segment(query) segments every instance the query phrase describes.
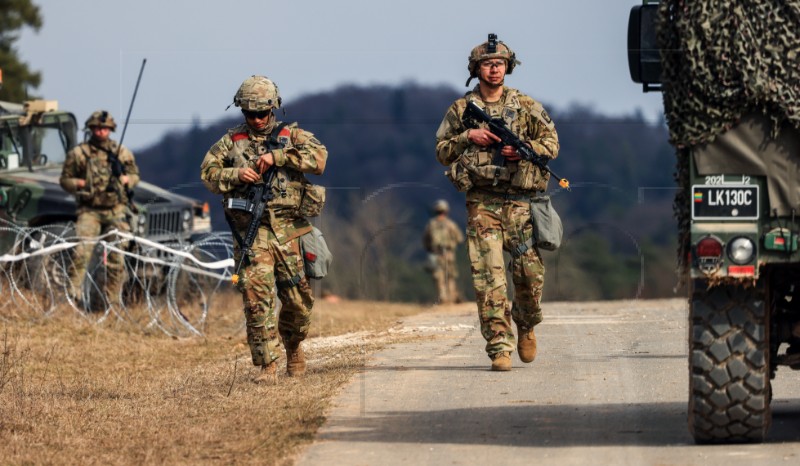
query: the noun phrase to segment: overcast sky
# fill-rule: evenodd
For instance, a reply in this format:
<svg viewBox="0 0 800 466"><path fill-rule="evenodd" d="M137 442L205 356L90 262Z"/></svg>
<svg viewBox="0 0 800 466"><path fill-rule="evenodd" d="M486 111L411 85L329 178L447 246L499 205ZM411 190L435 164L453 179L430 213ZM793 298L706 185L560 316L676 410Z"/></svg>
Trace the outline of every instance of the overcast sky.
<svg viewBox="0 0 800 466"><path fill-rule="evenodd" d="M626 53L627 18L636 0L538 0L476 1L408 0L387 2L375 0L297 0L280 2L263 0L198 1L178 0L33 0L40 8L45 23L39 33L25 31L17 45L22 59L43 73L43 82L36 93L75 113L81 125L94 109L108 108L121 124L126 114L143 57L148 59L124 144L137 150L154 143L167 131L187 129L194 120L206 125L220 119L242 80L253 74L265 74L277 82L290 112L292 100L305 94L330 90L344 84L398 84L411 81L421 84L445 84L462 91L467 77L466 59L472 47L486 40L487 33L494 32L515 51L522 64L505 82L558 109L579 102L608 115L629 114L639 109L651 120L661 112L661 97L659 93L642 94L640 86L630 82ZM239 111L232 107L227 116Z"/></svg>

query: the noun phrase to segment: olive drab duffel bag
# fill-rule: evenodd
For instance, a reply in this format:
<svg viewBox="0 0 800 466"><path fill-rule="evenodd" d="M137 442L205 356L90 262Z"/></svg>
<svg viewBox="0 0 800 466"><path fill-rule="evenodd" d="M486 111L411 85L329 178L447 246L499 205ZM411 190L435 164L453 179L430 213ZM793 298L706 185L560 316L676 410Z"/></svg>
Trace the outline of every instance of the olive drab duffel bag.
<svg viewBox="0 0 800 466"><path fill-rule="evenodd" d="M332 255L328 247L321 231L317 228L312 226L312 231L300 237L300 242L301 252L304 263L304 272L307 278L319 279L323 278L328 274L328 270L332 261Z"/></svg>
<svg viewBox="0 0 800 466"><path fill-rule="evenodd" d="M551 201L549 196L538 196L531 199L531 214L533 226L533 238L537 247L544 250L553 251L558 249L561 245L563 233L563 226L560 217L552 205Z"/></svg>
<svg viewBox="0 0 800 466"><path fill-rule="evenodd" d="M563 226L560 217L552 205L551 201L549 196L537 196L532 198L530 202L531 218L533 229L532 237L525 242L520 244L510 252L515 258L520 256L533 247L549 251L557 250L561 245L563 234Z"/></svg>

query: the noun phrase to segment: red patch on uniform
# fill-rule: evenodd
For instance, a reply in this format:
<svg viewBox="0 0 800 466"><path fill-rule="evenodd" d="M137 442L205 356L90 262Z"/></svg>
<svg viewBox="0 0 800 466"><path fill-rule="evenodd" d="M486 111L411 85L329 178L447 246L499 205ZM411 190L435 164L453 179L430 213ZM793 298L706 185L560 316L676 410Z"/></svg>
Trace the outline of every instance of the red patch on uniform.
<svg viewBox="0 0 800 466"><path fill-rule="evenodd" d="M310 252L305 252L304 256L306 260L310 261L311 262L315 261L317 257L316 255Z"/></svg>
<svg viewBox="0 0 800 466"><path fill-rule="evenodd" d="M237 133L232 135L231 138L232 141L235 142L239 140L246 139L248 138L248 134L245 132L241 133Z"/></svg>
<svg viewBox="0 0 800 466"><path fill-rule="evenodd" d="M278 137L290 137L290 135L291 133L289 128L287 127L283 127L285 128L282 128L278 135Z"/></svg>

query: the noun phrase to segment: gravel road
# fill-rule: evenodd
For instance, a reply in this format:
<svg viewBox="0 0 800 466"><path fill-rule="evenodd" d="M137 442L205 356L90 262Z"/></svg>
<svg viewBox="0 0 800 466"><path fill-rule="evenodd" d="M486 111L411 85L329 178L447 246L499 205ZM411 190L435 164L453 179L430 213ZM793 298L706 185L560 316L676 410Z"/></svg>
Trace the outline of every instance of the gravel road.
<svg viewBox="0 0 800 466"><path fill-rule="evenodd" d="M773 423L768 444L695 446L687 430L687 301L671 300L544 304L545 320L536 330L540 352L533 364L522 364L514 353L514 370L506 373L490 372L473 304L466 304L407 319L400 330L427 336L411 343L395 344L365 360L365 368L339 395L314 443L298 459L299 465L500 464L584 465L589 464L640 465L679 465L798 464L800 460L800 373L781 367L773 384Z"/></svg>

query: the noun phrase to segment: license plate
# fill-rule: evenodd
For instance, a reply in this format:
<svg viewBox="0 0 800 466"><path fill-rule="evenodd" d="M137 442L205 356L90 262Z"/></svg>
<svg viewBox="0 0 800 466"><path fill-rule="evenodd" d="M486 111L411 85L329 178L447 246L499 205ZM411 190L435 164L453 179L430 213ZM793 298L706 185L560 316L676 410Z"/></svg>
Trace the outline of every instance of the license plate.
<svg viewBox="0 0 800 466"><path fill-rule="evenodd" d="M695 185L692 189L692 218L703 220L758 220L759 190L757 185L723 185L719 186Z"/></svg>

